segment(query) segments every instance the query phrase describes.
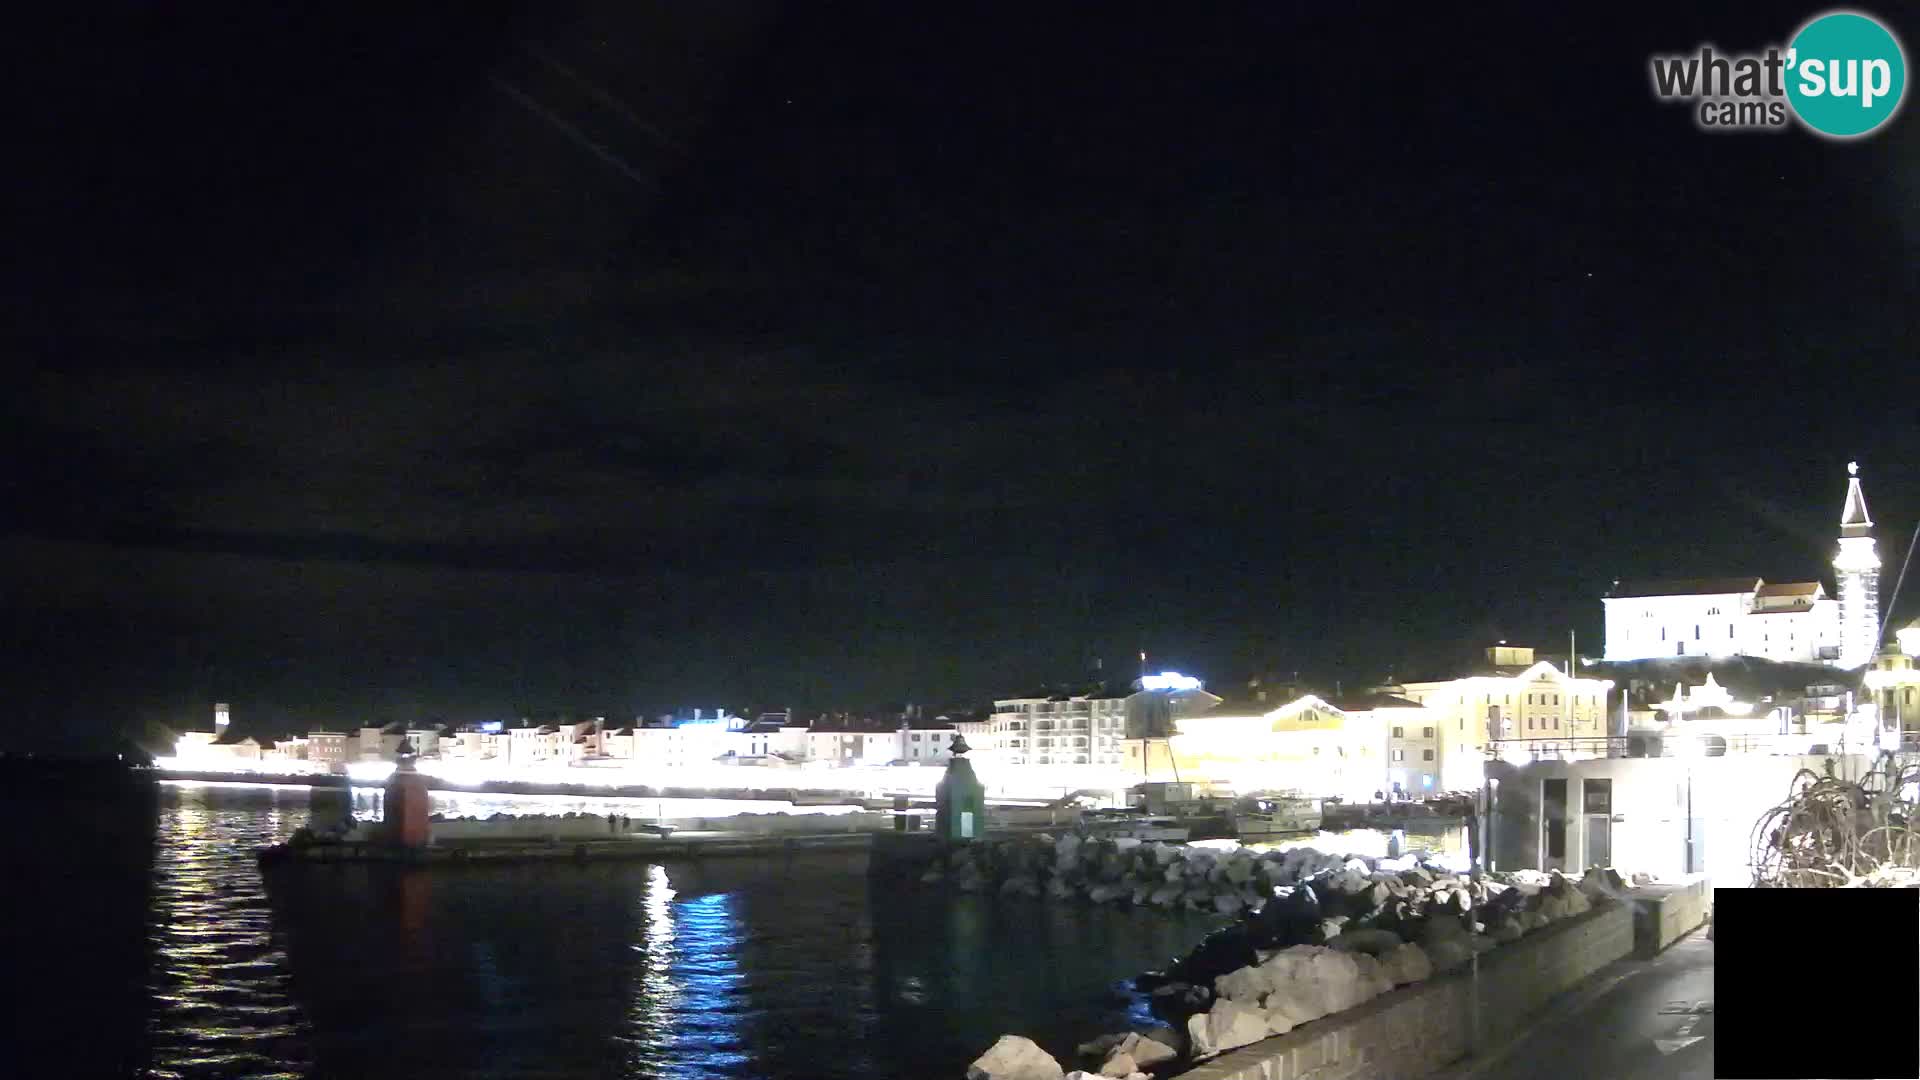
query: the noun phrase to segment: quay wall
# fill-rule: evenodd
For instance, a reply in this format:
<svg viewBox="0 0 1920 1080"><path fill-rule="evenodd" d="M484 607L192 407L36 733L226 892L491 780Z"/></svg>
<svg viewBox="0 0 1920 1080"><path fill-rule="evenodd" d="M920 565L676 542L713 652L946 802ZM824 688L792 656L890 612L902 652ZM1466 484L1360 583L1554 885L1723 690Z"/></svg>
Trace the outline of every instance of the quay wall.
<svg viewBox="0 0 1920 1080"><path fill-rule="evenodd" d="M1475 994L1478 990L1479 1047L1491 1047L1527 1026L1553 997L1634 951L1633 909L1631 904L1614 902L1562 921L1480 956L1478 979L1467 969L1402 987L1359 1006L1315 1021L1292 1032L1227 1052L1179 1075L1184 1080L1401 1080L1428 1075L1475 1050Z"/></svg>
<svg viewBox="0 0 1920 1080"><path fill-rule="evenodd" d="M502 815L487 819L451 819L430 822L433 842L500 840L536 841L549 839L572 841L603 840L650 835L641 830L642 821L632 820L625 832L610 828L604 816L555 817ZM733 835L748 836L877 832L892 827L890 814L858 812L842 814L745 814L713 818L665 819L678 832L722 832Z"/></svg>
<svg viewBox="0 0 1920 1080"><path fill-rule="evenodd" d="M1642 886L1631 894L1635 909L1636 956L1650 959L1706 922L1711 907L1713 892L1710 881L1705 875L1694 875L1679 883L1664 883Z"/></svg>

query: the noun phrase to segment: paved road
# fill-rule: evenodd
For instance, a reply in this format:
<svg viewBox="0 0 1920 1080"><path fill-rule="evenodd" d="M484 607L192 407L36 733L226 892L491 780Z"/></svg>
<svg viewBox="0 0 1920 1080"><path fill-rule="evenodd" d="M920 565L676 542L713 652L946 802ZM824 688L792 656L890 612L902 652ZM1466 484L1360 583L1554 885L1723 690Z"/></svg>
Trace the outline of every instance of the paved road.
<svg viewBox="0 0 1920 1080"><path fill-rule="evenodd" d="M1492 1050L1481 1062L1464 1064L1438 1074L1435 1080L1529 1080L1546 1075L1556 1080L1711 1080L1713 1075L1714 999L1713 947L1701 929L1651 961L1622 961L1610 966L1555 1007L1518 1042Z"/></svg>

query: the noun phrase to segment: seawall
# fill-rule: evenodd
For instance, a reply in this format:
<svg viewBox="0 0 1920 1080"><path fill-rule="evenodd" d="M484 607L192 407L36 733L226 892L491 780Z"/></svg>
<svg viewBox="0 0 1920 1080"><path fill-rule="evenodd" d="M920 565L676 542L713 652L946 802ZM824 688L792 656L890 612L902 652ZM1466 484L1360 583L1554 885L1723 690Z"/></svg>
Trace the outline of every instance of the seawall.
<svg viewBox="0 0 1920 1080"><path fill-rule="evenodd" d="M1475 1048L1476 998L1478 994L1478 1046L1490 1046L1526 1027L1553 997L1634 951L1633 913L1630 904L1614 902L1557 923L1480 956L1478 979L1467 969L1397 988L1357 1007L1322 1018L1289 1033L1227 1052L1178 1075L1184 1080L1411 1080L1435 1071L1467 1055Z"/></svg>

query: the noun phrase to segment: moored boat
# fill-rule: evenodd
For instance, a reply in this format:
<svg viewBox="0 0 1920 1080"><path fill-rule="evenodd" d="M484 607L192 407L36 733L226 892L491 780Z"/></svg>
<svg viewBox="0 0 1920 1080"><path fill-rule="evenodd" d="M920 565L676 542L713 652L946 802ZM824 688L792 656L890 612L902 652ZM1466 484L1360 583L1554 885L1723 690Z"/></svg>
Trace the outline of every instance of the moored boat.
<svg viewBox="0 0 1920 1080"><path fill-rule="evenodd" d="M1089 811L1082 817L1081 830L1090 837L1105 839L1131 838L1146 842L1154 841L1176 843L1186 843L1190 838L1192 829L1175 818L1143 814L1136 811Z"/></svg>
<svg viewBox="0 0 1920 1080"><path fill-rule="evenodd" d="M1322 803L1317 799L1290 793L1253 794L1236 800L1232 813L1233 830L1239 837L1308 834L1316 832L1321 828L1324 819Z"/></svg>

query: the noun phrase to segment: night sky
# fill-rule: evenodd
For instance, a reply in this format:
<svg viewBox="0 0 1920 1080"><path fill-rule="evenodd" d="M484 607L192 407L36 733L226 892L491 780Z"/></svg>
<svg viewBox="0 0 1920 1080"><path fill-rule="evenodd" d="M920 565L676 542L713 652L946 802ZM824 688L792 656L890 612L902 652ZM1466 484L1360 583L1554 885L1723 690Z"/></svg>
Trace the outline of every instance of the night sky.
<svg viewBox="0 0 1920 1080"><path fill-rule="evenodd" d="M1494 638L1600 647L1601 593L1618 576L1749 573L1791 581L1827 571L1850 458L1862 461L1890 591L1920 510L1916 364L1920 136L1911 107L1873 138L1840 145L1801 132L1709 136L1648 91L1648 53L1777 44L1817 8L1738 3L1560 15L1533 4L1412 20L1299 5L1067 6L549 3L494 17L333 5L152 6L15 28L4 333L17 367L1 405L0 745L82 745L140 718L201 719L214 699L264 727L434 715L455 721L573 708L624 716L679 705L809 708L986 699L1081 675L1093 657L1126 674L1137 653L1224 684L1259 669L1354 681L1442 668Z"/></svg>

